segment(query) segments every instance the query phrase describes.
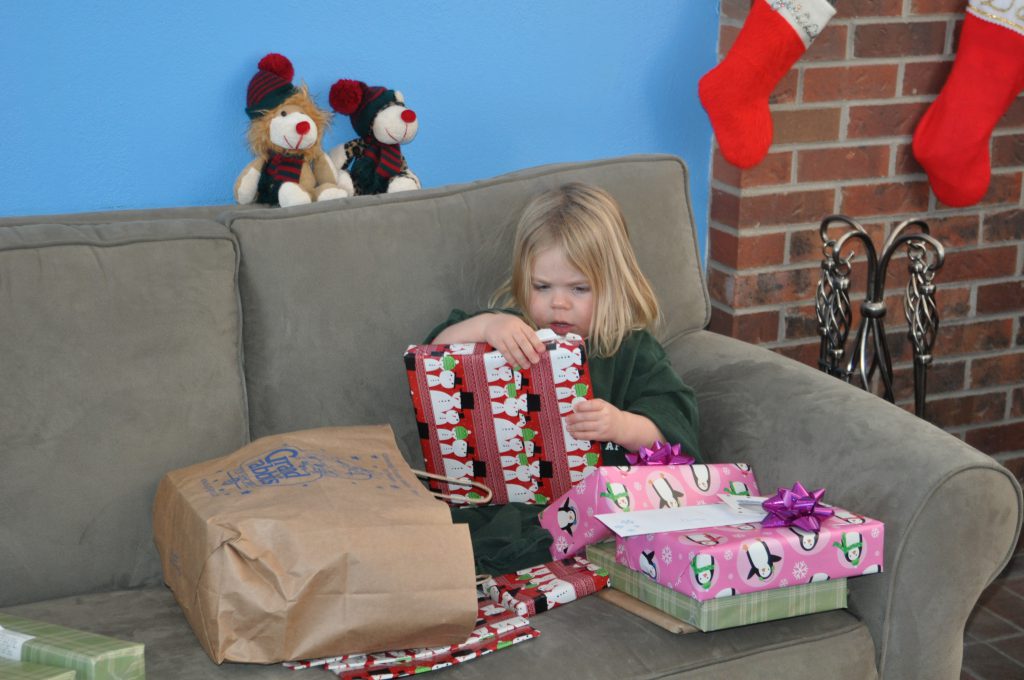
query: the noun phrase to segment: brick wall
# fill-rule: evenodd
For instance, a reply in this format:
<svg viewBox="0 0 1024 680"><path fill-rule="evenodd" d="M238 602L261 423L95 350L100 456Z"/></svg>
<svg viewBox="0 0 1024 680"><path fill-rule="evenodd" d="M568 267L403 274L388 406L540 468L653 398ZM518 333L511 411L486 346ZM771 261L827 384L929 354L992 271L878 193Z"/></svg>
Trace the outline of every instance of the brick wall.
<svg viewBox="0 0 1024 680"><path fill-rule="evenodd" d="M713 302L711 329L765 346L816 367L818 342L813 304L822 255L817 225L831 213L849 214L867 227L879 247L893 227L908 218L924 218L947 250L946 264L936 277L941 322L929 376L928 419L1024 475L1024 203L1021 196L1024 167L1024 97L1019 97L1000 122L992 139L993 179L988 195L975 207L952 209L937 202L910 150L911 135L919 118L938 93L953 63L965 0L838 0L836 16L775 90L770 101L775 128L773 148L761 164L743 172L730 165L716 152L713 160L707 274ZM910 351L901 299L907 277L905 263L896 260L889 266L886 326L894 358L898 403L913 410ZM750 0L721 0L720 55L727 53L749 11ZM851 292L855 309L864 295L863 269L855 268Z"/></svg>

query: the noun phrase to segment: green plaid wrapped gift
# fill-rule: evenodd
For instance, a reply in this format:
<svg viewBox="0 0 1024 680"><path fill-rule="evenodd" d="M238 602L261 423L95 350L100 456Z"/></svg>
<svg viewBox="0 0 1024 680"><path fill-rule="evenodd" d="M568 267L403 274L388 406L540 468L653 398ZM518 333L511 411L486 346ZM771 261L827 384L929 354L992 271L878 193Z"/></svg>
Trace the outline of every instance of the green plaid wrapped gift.
<svg viewBox="0 0 1024 680"><path fill-rule="evenodd" d="M142 643L129 642L102 635L0 613L0 626L6 631L32 636L21 645L21 661L77 671L77 680L143 680L145 676L144 647Z"/></svg>
<svg viewBox="0 0 1024 680"><path fill-rule="evenodd" d="M0 678L7 680L75 680L75 670L0 658Z"/></svg>
<svg viewBox="0 0 1024 680"><path fill-rule="evenodd" d="M587 546L587 559L610 572L610 586L706 632L847 607L847 579L835 579L713 599L702 602L654 582L645 575L616 562L614 541Z"/></svg>

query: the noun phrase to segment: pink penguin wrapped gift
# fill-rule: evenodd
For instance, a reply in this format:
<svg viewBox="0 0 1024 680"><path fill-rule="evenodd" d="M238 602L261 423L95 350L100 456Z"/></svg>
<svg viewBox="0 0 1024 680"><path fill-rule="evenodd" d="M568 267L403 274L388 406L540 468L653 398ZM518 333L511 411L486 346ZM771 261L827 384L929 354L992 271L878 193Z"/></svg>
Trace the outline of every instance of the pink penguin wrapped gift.
<svg viewBox="0 0 1024 680"><path fill-rule="evenodd" d="M758 495L757 483L750 467L744 464L657 464L650 461L666 458L660 451L666 447L656 444L653 451L642 449L633 458L640 464L617 467L599 467L550 504L540 515L540 523L553 537L551 552L553 559L563 559L580 553L588 545L607 539L613 535L610 529L595 516L603 514L720 503L719 493L743 496Z"/></svg>
<svg viewBox="0 0 1024 680"><path fill-rule="evenodd" d="M791 489L782 489L763 504L768 513L763 521L707 528L699 531L672 531L616 538L616 562L647 575L653 581L700 601L840 578L848 578L882 571L884 549L884 525L879 521L821 502L822 490L810 494L798 483Z"/></svg>

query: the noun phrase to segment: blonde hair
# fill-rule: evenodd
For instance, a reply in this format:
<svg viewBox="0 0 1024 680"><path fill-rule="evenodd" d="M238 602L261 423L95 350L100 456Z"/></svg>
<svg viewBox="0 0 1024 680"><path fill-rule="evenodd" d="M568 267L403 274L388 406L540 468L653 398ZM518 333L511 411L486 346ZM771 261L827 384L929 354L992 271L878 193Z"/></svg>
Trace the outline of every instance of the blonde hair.
<svg viewBox="0 0 1024 680"><path fill-rule="evenodd" d="M625 337L634 330L654 328L660 317L659 307L651 285L640 269L620 207L611 195L599 188L581 183L571 183L538 195L524 209L516 228L511 276L492 296L491 306L513 306L524 312L532 326L537 324L528 315L528 304L532 289L532 272L537 256L552 247L560 247L569 262L585 276L593 291L594 307L588 338L594 356L611 356L618 350Z"/></svg>

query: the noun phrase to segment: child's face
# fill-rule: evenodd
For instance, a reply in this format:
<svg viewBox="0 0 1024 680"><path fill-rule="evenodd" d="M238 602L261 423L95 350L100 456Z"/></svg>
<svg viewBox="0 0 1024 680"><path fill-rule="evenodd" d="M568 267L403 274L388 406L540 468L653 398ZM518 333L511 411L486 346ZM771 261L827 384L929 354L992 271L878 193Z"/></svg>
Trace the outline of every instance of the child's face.
<svg viewBox="0 0 1024 680"><path fill-rule="evenodd" d="M540 252L535 258L531 279L531 289L527 312L539 328L550 328L561 336L570 332L584 337L588 337L593 313L594 299L591 285L585 276L568 261L562 248L552 247Z"/></svg>

